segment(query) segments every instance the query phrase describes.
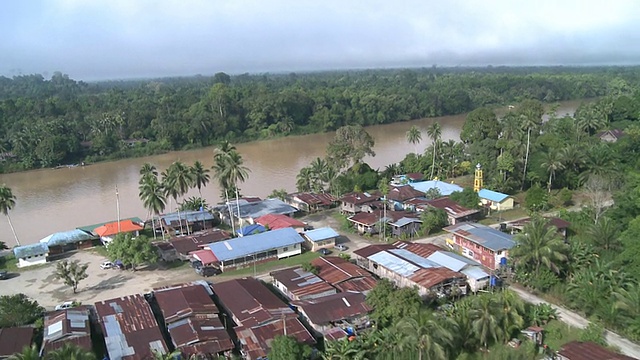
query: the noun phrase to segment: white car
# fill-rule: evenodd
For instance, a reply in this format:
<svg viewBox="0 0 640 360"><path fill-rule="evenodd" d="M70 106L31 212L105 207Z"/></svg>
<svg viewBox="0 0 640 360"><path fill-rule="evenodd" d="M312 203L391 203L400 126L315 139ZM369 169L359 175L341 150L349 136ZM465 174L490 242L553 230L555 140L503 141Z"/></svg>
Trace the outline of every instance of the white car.
<svg viewBox="0 0 640 360"><path fill-rule="evenodd" d="M101 269L110 269L114 268L114 264L112 262L108 261L103 263L100 266Z"/></svg>
<svg viewBox="0 0 640 360"><path fill-rule="evenodd" d="M68 309L74 307L74 302L72 301L67 301L55 306L55 311Z"/></svg>

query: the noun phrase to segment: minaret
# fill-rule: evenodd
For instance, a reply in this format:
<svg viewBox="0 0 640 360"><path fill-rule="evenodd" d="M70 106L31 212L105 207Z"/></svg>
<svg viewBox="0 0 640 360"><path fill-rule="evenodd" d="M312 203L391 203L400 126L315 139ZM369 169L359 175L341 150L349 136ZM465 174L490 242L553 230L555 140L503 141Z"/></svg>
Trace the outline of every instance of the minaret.
<svg viewBox="0 0 640 360"><path fill-rule="evenodd" d="M474 181L474 191L477 192L483 187L483 172L480 164L478 163L476 166Z"/></svg>

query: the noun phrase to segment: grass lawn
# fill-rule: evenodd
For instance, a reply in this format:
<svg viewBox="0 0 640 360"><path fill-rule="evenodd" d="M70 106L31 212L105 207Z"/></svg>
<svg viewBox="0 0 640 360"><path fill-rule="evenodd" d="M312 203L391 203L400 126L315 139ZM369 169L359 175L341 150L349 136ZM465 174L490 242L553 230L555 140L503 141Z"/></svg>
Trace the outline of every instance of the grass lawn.
<svg viewBox="0 0 640 360"><path fill-rule="evenodd" d="M14 272L22 270L17 267L18 261L12 253L0 258L0 270L6 270L9 272Z"/></svg>
<svg viewBox="0 0 640 360"><path fill-rule="evenodd" d="M530 216L524 208L520 207L521 208L516 208L497 213L495 212L488 217L479 221L479 223L486 225L496 224L501 222L513 220Z"/></svg>
<svg viewBox="0 0 640 360"><path fill-rule="evenodd" d="M578 340L582 334L583 330L573 327L572 327L565 323L558 320L551 320L548 324L542 327L545 329L544 334L544 341L551 349L558 350L563 345L571 341Z"/></svg>
<svg viewBox="0 0 640 360"><path fill-rule="evenodd" d="M290 267L309 262L314 259L320 257L320 253L310 252L306 252L302 254L279 260L270 261L265 263L257 264L255 267L255 273L258 274L265 273L276 269ZM235 278L245 276L253 276L254 272L254 266L250 266L245 268L229 271L217 276L218 278L231 277Z"/></svg>

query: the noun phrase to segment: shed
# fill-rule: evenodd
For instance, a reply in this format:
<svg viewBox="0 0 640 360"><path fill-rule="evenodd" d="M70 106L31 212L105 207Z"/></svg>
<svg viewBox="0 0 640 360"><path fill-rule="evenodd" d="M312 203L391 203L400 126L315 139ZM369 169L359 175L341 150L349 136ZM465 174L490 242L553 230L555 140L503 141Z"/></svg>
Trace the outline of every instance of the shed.
<svg viewBox="0 0 640 360"><path fill-rule="evenodd" d="M35 265L44 264L47 262L47 258L49 254L49 248L47 243L38 243L16 247L13 250L15 256L18 260L18 267L23 267Z"/></svg>
<svg viewBox="0 0 640 360"><path fill-rule="evenodd" d="M489 207L492 210L500 211L513 209L514 205L514 199L506 194L486 189L482 189L477 193L483 206Z"/></svg>
<svg viewBox="0 0 640 360"><path fill-rule="evenodd" d="M91 247L93 244L93 240L97 240L97 237L88 231L77 229L67 231L54 233L40 240L40 243L46 243L50 250L50 255L62 253L66 251L74 250L80 247ZM85 242L88 246L82 246Z"/></svg>
<svg viewBox="0 0 640 360"><path fill-rule="evenodd" d="M329 227L322 228L306 231L303 235L306 244L308 248L312 251L316 251L320 249L325 248L329 249L334 247L337 239L340 235L333 229Z"/></svg>

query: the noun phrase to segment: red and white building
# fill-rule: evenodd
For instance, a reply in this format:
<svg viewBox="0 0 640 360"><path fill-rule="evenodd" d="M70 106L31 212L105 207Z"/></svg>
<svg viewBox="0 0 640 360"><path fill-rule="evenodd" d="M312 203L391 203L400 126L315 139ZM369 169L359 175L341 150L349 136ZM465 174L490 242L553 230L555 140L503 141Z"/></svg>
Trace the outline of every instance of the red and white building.
<svg viewBox="0 0 640 360"><path fill-rule="evenodd" d="M499 268L501 264L506 264L509 250L515 246L516 244L511 235L481 224L475 223L464 222L444 228L444 230L450 233L451 237L446 239L447 245L455 250L459 251L465 256L479 262L484 266L490 269L495 269Z"/></svg>

